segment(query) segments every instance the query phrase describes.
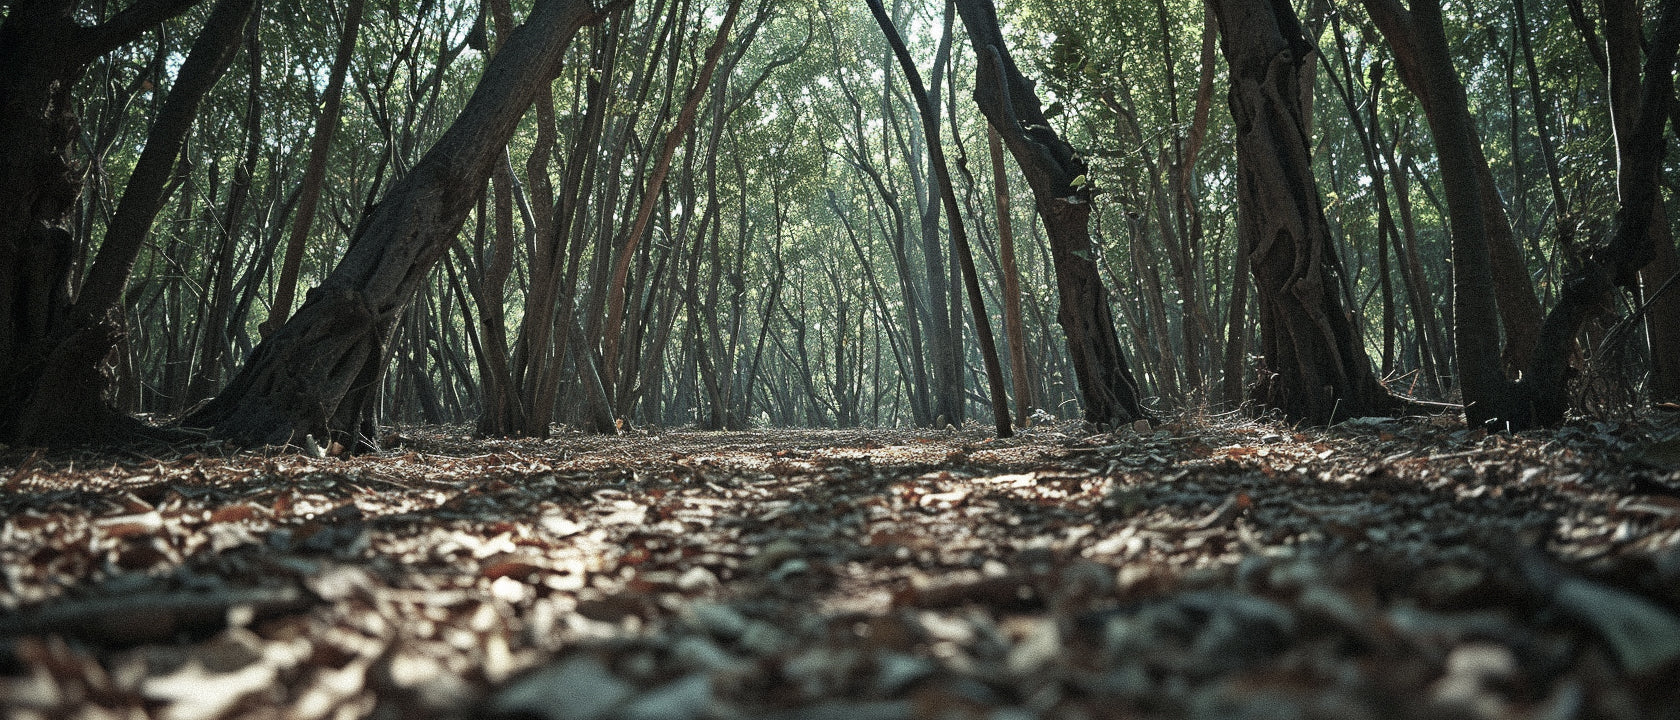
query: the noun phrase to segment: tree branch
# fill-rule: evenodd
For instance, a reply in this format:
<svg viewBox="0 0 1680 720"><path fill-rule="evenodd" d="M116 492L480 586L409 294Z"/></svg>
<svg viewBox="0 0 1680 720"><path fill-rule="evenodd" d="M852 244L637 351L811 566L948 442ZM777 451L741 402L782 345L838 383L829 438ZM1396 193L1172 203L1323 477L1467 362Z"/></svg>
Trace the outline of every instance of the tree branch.
<svg viewBox="0 0 1680 720"><path fill-rule="evenodd" d="M97 58L136 38L142 33L162 22L178 15L197 4L202 0L138 0L99 25L83 29L76 44L84 62Z"/></svg>

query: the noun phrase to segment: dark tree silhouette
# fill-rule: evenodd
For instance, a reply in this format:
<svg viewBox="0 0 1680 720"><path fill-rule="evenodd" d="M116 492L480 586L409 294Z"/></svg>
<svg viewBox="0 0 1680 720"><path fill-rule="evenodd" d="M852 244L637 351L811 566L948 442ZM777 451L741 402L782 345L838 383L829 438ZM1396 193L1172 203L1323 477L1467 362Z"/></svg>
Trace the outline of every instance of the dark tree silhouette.
<svg viewBox="0 0 1680 720"><path fill-rule="evenodd" d="M67 90L99 52L141 32L126 22L157 21L184 8L186 4L142 3L124 12L151 11L141 17L120 14L100 27L83 28L70 20L74 3L31 3L13 8L0 32L0 92L6 103L0 111L0 133L19 143L0 173L0 198L14 201L0 225L0 409L0 438L33 443L62 444L119 439L140 427L112 407L106 398L111 382L105 359L122 334L119 306L132 268L159 209L167 199L168 183L204 96L224 73L236 53L256 0L222 0L215 6L183 63L151 129L97 255L73 302L68 289L72 240L63 225L82 184L71 169L68 146L78 129ZM76 45L103 37L87 51Z"/></svg>

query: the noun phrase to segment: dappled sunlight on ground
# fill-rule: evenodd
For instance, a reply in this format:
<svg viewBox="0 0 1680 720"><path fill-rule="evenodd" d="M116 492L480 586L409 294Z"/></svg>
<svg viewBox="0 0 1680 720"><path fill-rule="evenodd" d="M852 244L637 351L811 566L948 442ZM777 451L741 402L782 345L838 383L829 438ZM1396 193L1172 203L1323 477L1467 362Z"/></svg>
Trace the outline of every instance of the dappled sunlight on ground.
<svg viewBox="0 0 1680 720"><path fill-rule="evenodd" d="M1450 418L1359 419L1313 431L1225 416L1092 435L1073 425L1037 427L1000 441L980 431L846 430L650 431L609 438L563 433L550 440L477 440L464 428L406 428L386 438L387 452L344 459L199 447L168 455L0 453L0 562L6 568L0 603L0 696L12 717L62 717L96 708L137 716L213 719L288 707L291 716L477 717L493 712L536 717L1226 717L1254 712L1379 717L1636 717L1673 705L1680 629L1680 473L1673 462L1672 417L1633 423L1578 422L1554 432L1488 436Z"/></svg>

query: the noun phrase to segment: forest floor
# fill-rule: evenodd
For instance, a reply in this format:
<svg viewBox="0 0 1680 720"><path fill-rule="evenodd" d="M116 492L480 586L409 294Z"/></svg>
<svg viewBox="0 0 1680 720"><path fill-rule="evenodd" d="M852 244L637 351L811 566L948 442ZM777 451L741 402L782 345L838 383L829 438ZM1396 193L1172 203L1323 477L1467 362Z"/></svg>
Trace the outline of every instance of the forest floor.
<svg viewBox="0 0 1680 720"><path fill-rule="evenodd" d="M981 431L863 431L645 432L610 438L567 434L548 441L478 441L461 428L404 428L388 452L346 459L191 447L162 454L0 452L0 713L12 718L323 718L530 717L554 719L817 718L1636 718L1680 716L1680 416L1662 413L1630 421L1579 421L1543 434L1487 435L1451 418L1358 419L1314 431L1227 416L1169 421L1152 430L1089 434L1064 423L996 441Z"/></svg>

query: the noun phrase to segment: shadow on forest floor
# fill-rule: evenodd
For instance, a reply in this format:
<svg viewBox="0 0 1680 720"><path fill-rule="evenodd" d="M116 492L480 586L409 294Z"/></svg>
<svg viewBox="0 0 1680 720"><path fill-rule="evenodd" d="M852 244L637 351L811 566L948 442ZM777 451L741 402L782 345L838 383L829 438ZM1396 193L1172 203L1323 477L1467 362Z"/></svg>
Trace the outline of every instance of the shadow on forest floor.
<svg viewBox="0 0 1680 720"><path fill-rule="evenodd" d="M1672 447L1680 422L1670 415L1631 423L1579 421L1554 432L1485 436L1450 418L1357 419L1320 431L1229 418L1172 421L1149 433L1082 434L1072 425L1036 428L1005 441L974 431L765 431L481 441L457 427L404 429L394 451L346 460L201 448L169 457L0 451L0 706L9 717L475 717L610 718L805 717L1657 717L1680 704L1680 476Z"/></svg>

